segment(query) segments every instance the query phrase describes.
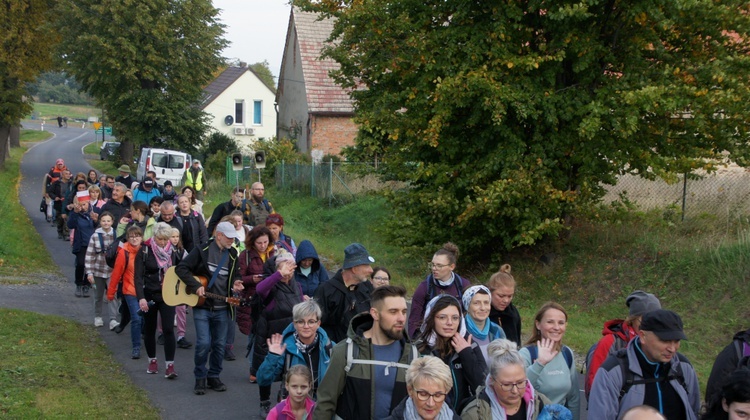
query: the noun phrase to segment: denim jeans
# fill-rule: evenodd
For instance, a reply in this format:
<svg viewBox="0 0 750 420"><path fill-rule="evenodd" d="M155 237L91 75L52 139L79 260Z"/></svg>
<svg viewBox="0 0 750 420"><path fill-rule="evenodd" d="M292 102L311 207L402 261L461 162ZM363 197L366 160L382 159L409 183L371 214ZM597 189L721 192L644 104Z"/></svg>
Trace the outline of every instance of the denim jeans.
<svg viewBox="0 0 750 420"><path fill-rule="evenodd" d="M194 375L196 379L200 379L208 377L218 378L222 370L222 365L225 352L225 346L227 330L229 322L229 316L228 309L215 310L199 308L195 307L193 311L196 334L196 340L194 360ZM205 368L207 360L209 364L209 369Z"/></svg>
<svg viewBox="0 0 750 420"><path fill-rule="evenodd" d="M138 299L136 296L124 295L125 300L127 304L130 313L131 337L132 349L140 349L141 345L141 340L142 318L138 313L139 307Z"/></svg>

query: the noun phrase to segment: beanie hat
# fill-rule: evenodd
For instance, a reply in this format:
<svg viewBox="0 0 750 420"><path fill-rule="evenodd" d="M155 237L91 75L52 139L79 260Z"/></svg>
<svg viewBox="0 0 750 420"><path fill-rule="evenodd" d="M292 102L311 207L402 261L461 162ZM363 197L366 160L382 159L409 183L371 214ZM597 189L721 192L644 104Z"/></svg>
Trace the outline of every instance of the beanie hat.
<svg viewBox="0 0 750 420"><path fill-rule="evenodd" d="M636 290L629 295L626 299L626 303L629 308L629 316L638 316L654 310L661 309L661 303L655 295L640 290Z"/></svg>

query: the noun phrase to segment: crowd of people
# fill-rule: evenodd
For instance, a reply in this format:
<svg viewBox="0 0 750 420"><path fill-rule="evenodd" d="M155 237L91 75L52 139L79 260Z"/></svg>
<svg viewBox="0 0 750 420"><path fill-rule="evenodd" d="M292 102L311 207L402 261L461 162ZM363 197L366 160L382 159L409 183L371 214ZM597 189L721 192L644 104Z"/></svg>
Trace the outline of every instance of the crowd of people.
<svg viewBox="0 0 750 420"><path fill-rule="evenodd" d="M513 302L516 284L509 264L504 265L483 284L474 284L456 273L459 247L449 242L436 251L428 264L429 274L416 288L409 309L405 287L395 284L387 267L373 267L375 260L360 242L345 247L342 268L329 273L311 241L296 242L284 232L284 219L265 197L264 185L256 182L248 191L235 187L229 200L216 206L208 221L203 217L199 165L178 194L170 182L160 185L152 172L139 182L132 178L128 165L121 166L117 178L93 172L73 174L59 158L45 178L44 196L53 203L58 237L69 242L75 258L75 297L93 297L93 324L120 333L130 324L132 359L141 359L141 343L145 348L148 375L159 373L157 344L163 345L165 378L176 379L175 351L194 347L186 338L187 312L192 312L195 335L193 376L195 395L228 389L221 379L224 362L245 354L248 381L257 384L261 417L272 419L576 419L587 409L589 419L750 419L750 329L737 334L717 358L702 401L697 375L689 360L679 352L681 341L687 339L680 315L665 308L655 295L638 289L626 297L627 317L604 322L601 340L593 345L586 356L583 399L574 350L564 344L569 314L561 304L547 301L529 321L532 333L524 340L521 317ZM184 284L185 292L201 299L195 307L167 305L161 288L165 278L173 272ZM281 381L280 391L272 397L272 384ZM247 337L239 341L235 329Z"/></svg>

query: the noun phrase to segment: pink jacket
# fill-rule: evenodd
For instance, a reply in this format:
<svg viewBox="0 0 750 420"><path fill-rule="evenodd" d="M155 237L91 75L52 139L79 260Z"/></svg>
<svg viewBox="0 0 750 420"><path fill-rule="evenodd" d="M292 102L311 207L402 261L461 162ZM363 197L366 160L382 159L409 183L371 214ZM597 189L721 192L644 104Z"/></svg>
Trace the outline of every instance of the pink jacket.
<svg viewBox="0 0 750 420"><path fill-rule="evenodd" d="M294 414L291 408L291 405L288 397L279 403L271 410L265 420L294 420L295 418ZM310 419L312 418L312 414L315 406L315 402L309 397L307 397L305 403L305 407L307 414L307 418Z"/></svg>

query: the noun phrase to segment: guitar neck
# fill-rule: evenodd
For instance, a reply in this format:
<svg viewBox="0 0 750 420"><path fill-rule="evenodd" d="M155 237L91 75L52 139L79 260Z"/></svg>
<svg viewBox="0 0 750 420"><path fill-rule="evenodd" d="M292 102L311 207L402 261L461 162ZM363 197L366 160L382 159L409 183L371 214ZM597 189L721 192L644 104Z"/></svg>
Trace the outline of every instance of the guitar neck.
<svg viewBox="0 0 750 420"><path fill-rule="evenodd" d="M224 301L224 302L228 301L229 298L225 296L223 296L216 294L208 292L204 292L204 297Z"/></svg>

